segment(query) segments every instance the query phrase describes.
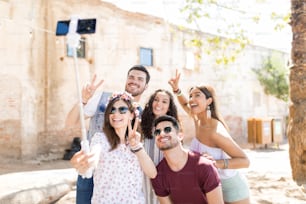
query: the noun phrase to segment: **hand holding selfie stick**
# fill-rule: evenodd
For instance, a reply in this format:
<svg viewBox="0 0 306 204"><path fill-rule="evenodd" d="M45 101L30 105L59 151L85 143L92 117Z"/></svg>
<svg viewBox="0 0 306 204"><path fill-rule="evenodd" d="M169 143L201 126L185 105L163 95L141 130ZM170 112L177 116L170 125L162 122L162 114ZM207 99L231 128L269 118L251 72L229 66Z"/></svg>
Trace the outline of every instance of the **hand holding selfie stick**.
<svg viewBox="0 0 306 204"><path fill-rule="evenodd" d="M77 87L80 112L80 118L82 137L81 146L82 150L86 153L90 153L89 142L87 139L87 136L84 117L84 113L82 101L82 95L80 86L79 71L77 59L77 48L79 47L81 38L79 34L75 31L77 31L78 21L78 17L72 15L69 26L69 31L67 35L67 42L68 46L72 49L75 67L75 75ZM91 166L82 177L88 178L91 178L93 170Z"/></svg>

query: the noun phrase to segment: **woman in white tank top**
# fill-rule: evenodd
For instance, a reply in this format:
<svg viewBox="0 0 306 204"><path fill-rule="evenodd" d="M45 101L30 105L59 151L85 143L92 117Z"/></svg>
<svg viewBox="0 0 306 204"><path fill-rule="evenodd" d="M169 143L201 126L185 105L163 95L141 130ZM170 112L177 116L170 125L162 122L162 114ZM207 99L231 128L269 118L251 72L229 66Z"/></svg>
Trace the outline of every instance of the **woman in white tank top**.
<svg viewBox="0 0 306 204"><path fill-rule="evenodd" d="M194 121L196 137L192 141L190 147L191 150L199 152L210 159L215 161L215 166L218 168L222 184L222 190L225 203L236 204L250 204L249 193L249 188L246 179L237 169L244 168L248 168L250 163L248 157L235 141L232 138L229 133L228 128L221 115L218 111L217 103L214 89L209 86L204 86L192 87L189 91L189 99L186 99L179 88L180 73L176 72L176 76L170 79L169 83L177 97L179 102L183 108Z"/></svg>

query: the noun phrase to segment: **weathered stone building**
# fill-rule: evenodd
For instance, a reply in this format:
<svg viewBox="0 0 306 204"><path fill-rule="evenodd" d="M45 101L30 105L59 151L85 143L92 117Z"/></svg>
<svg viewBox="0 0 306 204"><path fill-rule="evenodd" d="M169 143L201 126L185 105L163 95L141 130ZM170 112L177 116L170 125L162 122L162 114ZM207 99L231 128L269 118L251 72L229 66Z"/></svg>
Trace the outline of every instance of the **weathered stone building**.
<svg viewBox="0 0 306 204"><path fill-rule="evenodd" d="M186 31L182 31L173 25L169 25L162 19L144 14L128 12L120 9L111 4L96 0L72 0L62 1L58 0L20 1L0 0L0 38L2 39L0 47L0 97L2 104L0 111L0 155L6 157L28 159L43 155L58 157L62 157L65 149L69 147L72 138L79 135L79 131L74 129L65 129L64 124L66 115L77 100L77 94L73 58L67 56L66 37L55 36L56 25L58 20L68 20L72 15L76 14L83 18L97 18L97 29L95 34L83 36L85 40L85 58L79 58L78 63L80 74L80 83L84 84L95 73L105 81L101 89L118 91L123 89L127 70L135 64L139 64L141 59L140 48L149 48L152 52L153 65L148 67L152 77L149 87L142 99L143 104L152 92L158 88L171 89L167 82L178 67L182 73L181 82L182 90L186 93L189 87L196 84L210 84L215 87L220 101L221 111L227 120L231 129L233 137L241 142L247 142L247 119L251 117L271 117L284 118L287 114L287 105L273 97L265 95L263 91L251 69L261 67L264 59L276 50L252 45L247 46L244 52L240 54L235 63L225 67L215 64L211 56L205 56L200 60L196 61L194 69L186 69L187 53L195 51L191 48L186 46L184 42L193 37ZM193 133L192 124L183 112L179 109L186 133L191 137ZM281 53L284 57L284 64L288 57L288 53ZM203 32L203 38L210 35Z"/></svg>

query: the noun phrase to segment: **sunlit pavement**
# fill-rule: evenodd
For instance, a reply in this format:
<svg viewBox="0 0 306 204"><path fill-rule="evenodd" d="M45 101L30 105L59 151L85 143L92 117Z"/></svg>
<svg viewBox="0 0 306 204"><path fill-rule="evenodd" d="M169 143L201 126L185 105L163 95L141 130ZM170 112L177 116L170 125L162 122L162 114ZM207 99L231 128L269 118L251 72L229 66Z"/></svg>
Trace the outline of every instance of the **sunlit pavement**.
<svg viewBox="0 0 306 204"><path fill-rule="evenodd" d="M11 173L0 175L0 204L19 204L52 203L68 193L74 188L77 174L74 169L59 169L57 170L53 170L31 171L23 172Z"/></svg>
<svg viewBox="0 0 306 204"><path fill-rule="evenodd" d="M270 147L266 148L258 146L254 149L245 149L251 163L249 168L240 170L245 174L249 181L251 192L252 204L256 204L260 203L264 204L269 203L306 203L306 196L300 188L295 183L291 177L291 171L288 148L289 148L288 144L285 144L278 147ZM48 170L12 173L0 175L0 204L39 203L74 204L75 202L75 185L77 174L74 169L69 168L67 169Z"/></svg>

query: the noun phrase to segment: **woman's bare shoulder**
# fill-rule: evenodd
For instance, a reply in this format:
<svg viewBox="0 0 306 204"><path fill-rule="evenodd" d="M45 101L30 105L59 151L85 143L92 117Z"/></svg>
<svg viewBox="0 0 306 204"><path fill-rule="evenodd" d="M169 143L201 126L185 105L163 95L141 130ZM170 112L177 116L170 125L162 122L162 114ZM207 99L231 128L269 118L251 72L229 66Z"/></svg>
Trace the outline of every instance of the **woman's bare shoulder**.
<svg viewBox="0 0 306 204"><path fill-rule="evenodd" d="M222 123L223 122L221 122L217 120L216 121L216 135L224 137L229 137L229 138L231 137L228 131Z"/></svg>

